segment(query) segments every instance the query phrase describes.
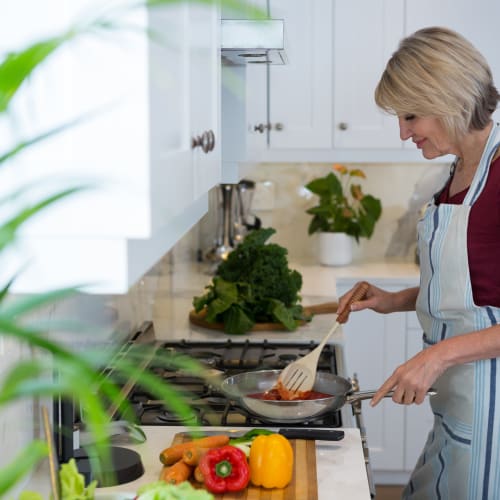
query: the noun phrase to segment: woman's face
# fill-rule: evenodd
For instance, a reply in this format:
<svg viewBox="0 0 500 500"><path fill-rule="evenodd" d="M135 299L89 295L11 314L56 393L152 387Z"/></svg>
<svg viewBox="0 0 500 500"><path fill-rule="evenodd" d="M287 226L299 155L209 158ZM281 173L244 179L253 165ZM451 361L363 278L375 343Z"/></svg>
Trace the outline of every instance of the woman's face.
<svg viewBox="0 0 500 500"><path fill-rule="evenodd" d="M407 114L398 117L400 130L400 136L403 141L411 138L426 159L431 159L448 154L454 153L453 146L443 125L439 119L435 117L418 117L415 115Z"/></svg>

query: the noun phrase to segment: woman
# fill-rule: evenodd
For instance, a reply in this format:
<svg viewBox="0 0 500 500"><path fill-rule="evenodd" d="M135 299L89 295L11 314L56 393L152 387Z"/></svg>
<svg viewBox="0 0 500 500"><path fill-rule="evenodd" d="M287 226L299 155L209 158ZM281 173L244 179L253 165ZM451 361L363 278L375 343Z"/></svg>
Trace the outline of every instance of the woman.
<svg viewBox="0 0 500 500"><path fill-rule="evenodd" d="M499 99L488 65L480 53L460 35L445 28L426 28L404 39L388 63L375 92L377 106L398 116L401 140L411 139L427 160L447 154L455 155L448 182L429 203L418 225L418 245L421 271L420 286L394 293L389 293L371 285L364 299L351 305L353 311L369 309L382 313L416 310L423 330L424 349L395 370L374 396L371 404L375 406L388 391L394 390L393 401L403 404L422 403L430 386L437 388L437 395L431 398L434 425L404 493L404 498L423 499L500 499L500 150L500 126L493 123L491 117ZM352 291L341 297L339 311L344 307Z"/></svg>

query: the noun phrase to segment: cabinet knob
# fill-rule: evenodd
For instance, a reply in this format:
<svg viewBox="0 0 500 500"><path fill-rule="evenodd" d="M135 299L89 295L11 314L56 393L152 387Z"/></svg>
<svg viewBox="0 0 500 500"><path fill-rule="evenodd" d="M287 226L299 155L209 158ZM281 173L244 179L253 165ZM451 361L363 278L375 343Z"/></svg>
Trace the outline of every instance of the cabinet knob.
<svg viewBox="0 0 500 500"><path fill-rule="evenodd" d="M203 132L202 136L197 136L192 138L191 146L193 150L197 147L201 147L202 150L205 154L213 150L215 146L215 136L213 130Z"/></svg>
<svg viewBox="0 0 500 500"><path fill-rule="evenodd" d="M284 125L281 123L279 122L275 124L274 129L277 131L282 131L284 129Z"/></svg>
<svg viewBox="0 0 500 500"><path fill-rule="evenodd" d="M339 129L343 131L347 130L348 128L348 123L344 122L340 122L338 126Z"/></svg>
<svg viewBox="0 0 500 500"><path fill-rule="evenodd" d="M261 133L264 133L265 130L270 129L271 129L271 125L269 124L265 124L261 123L259 124L254 126L254 131Z"/></svg>

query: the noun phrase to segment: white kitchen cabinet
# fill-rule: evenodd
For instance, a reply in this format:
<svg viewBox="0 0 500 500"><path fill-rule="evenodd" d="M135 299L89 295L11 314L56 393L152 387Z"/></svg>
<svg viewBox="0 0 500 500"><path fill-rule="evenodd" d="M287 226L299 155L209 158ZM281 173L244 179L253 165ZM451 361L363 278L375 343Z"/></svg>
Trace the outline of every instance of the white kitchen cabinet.
<svg viewBox="0 0 500 500"><path fill-rule="evenodd" d="M410 142L400 140L397 119L377 108L373 96L375 88L388 60L402 38L424 26L441 25L457 29L472 41L486 57L492 68L495 82L500 82L500 64L495 52L495 23L500 13L500 4L494 0L483 0L475 4L464 0L426 0L422 3L416 0L329 0L322 7L313 30L315 38L310 37L309 20L313 18L304 11L297 26L293 18L287 19L287 14L298 13L294 2L283 2L285 26L289 25L286 49L292 59L297 48L306 58L300 69L293 67L253 67L248 79L250 100L247 108L250 158L257 161L282 162L409 162L422 161L421 152ZM304 9L313 10L319 2L302 2ZM327 45L321 48L314 44L319 35ZM440 162L452 160L451 155L433 161ZM276 131L276 124L284 125L281 131ZM500 111L496 112L496 120L500 119ZM270 0L271 16L274 3ZM288 127L282 116L289 120ZM269 79L265 85L266 71ZM317 61L316 54L322 57Z"/></svg>
<svg viewBox="0 0 500 500"><path fill-rule="evenodd" d="M332 0L316 0L312 3L301 0L269 0L269 17L284 20L285 26L285 49L287 60L286 65L247 65L247 124L250 159L268 158L269 153L276 152L278 156L282 150L312 149L317 148L328 149L332 148L332 117L331 113L332 99L332 75L331 71L332 51Z"/></svg>
<svg viewBox="0 0 500 500"><path fill-rule="evenodd" d="M207 210L209 189L221 181L220 124L220 15L217 3L205 5L184 1L162 7L129 9L118 24L123 28L100 35L92 34L81 36L58 51L37 71L15 104L13 122L1 122L0 151L4 151L20 138L24 139L85 114L80 124L39 144L14 160L2 173L0 195L4 196L25 183L34 182L40 195L69 185L91 184L91 188L46 211L26 226L10 268L2 269L7 276L23 265L22 258L31 262L13 291L27 292L68 283L100 283L106 292L122 292L153 265ZM0 21L0 44L12 50L48 34L52 35L83 15L102 11L102 3L97 0L66 2L51 0L52 8L33 13L33 2L21 0ZM52 254L64 259L54 268L47 256Z"/></svg>
<svg viewBox="0 0 500 500"><path fill-rule="evenodd" d="M384 315L369 311L362 311L351 315L348 322L343 326L345 338L345 351L348 376L357 373L361 390L378 389L399 365L421 349L421 331L414 312ZM427 399L421 406L412 405L408 407L395 404L388 397L373 409L367 402L363 402L363 414L370 453L371 462L377 483L405 483L416 462L432 424L432 413ZM412 286L416 283L388 283L384 280L369 280L374 284L389 291L395 291ZM337 292L340 297L355 284L357 279L343 279L337 280Z"/></svg>
<svg viewBox="0 0 500 500"><path fill-rule="evenodd" d="M399 137L398 123L395 117L379 110L374 101L374 91L387 62L404 34L404 3L400 0L335 0L334 41L333 78L334 149L402 149L402 142Z"/></svg>

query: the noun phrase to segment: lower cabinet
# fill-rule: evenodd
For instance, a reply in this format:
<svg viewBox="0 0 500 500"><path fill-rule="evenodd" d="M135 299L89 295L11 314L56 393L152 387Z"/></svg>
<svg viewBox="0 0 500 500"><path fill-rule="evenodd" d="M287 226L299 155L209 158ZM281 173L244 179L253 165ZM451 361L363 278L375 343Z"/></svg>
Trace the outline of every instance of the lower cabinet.
<svg viewBox="0 0 500 500"><path fill-rule="evenodd" d="M362 311L351 315L344 326L346 366L348 376L357 375L361 390L378 389L397 367L421 349L421 332L415 312L399 313L384 315L369 311ZM393 403L389 397L374 408L370 406L368 401L363 401L363 415L366 429L372 467L377 483L397 484L406 482L418 458L432 424L432 413L427 399L422 405L403 406ZM389 291L396 291L416 284L391 279L389 283L383 280L379 282L371 280L373 284ZM340 297L353 286L357 280L339 279L337 283L337 293Z"/></svg>

